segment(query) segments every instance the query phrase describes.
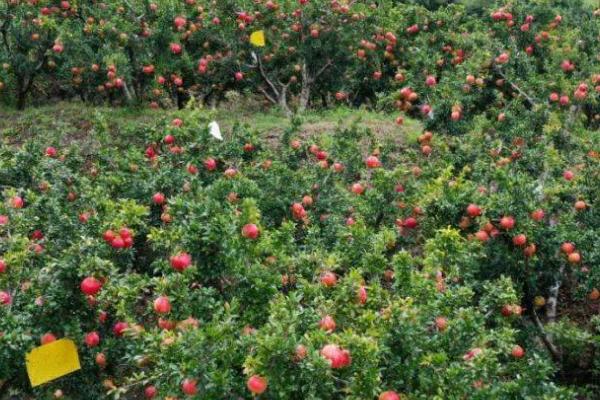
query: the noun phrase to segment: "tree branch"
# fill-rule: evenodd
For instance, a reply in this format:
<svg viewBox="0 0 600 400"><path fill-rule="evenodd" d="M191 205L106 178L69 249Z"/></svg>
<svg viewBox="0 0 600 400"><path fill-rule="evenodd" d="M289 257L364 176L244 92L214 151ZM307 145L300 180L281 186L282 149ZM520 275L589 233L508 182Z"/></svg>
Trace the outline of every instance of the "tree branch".
<svg viewBox="0 0 600 400"><path fill-rule="evenodd" d="M561 360L561 355L559 349L555 346L550 337L546 332L543 325L538 316L535 310L532 311L533 320L540 333L542 340L548 349L551 354L553 358L557 362Z"/></svg>
<svg viewBox="0 0 600 400"><path fill-rule="evenodd" d="M510 84L512 89L515 90L525 98L529 104L533 107L537 106L537 101L534 100L533 97L528 94L518 86L507 78L505 74L499 69L495 66L495 71L507 82Z"/></svg>
<svg viewBox="0 0 600 400"><path fill-rule="evenodd" d="M317 72L313 77L309 79L310 84L312 84L329 68L333 63L331 59L328 59L327 63L319 70Z"/></svg>
<svg viewBox="0 0 600 400"><path fill-rule="evenodd" d="M260 87L258 87L258 89L270 102L274 104L278 104L277 100L276 100L271 96L268 93L264 88Z"/></svg>
<svg viewBox="0 0 600 400"><path fill-rule="evenodd" d="M280 95L279 91L273 83L268 77L264 69L261 61L259 57L254 53L253 53L256 58L260 74L263 79L269 86L275 95L277 97L281 96Z"/></svg>

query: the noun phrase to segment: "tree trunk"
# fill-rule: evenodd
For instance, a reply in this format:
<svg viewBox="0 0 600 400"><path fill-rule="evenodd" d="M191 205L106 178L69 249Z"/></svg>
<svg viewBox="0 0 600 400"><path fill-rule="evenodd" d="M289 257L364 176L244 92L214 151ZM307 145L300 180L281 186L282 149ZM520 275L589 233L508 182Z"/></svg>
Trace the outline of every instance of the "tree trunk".
<svg viewBox="0 0 600 400"><path fill-rule="evenodd" d="M18 95L17 96L17 109L20 110L24 110L25 106L26 98L26 93L19 91Z"/></svg>
<svg viewBox="0 0 600 400"><path fill-rule="evenodd" d="M309 102L311 93L311 79L307 67L306 62L304 62L302 66L302 84L300 96L300 101L298 111L299 113L303 113L308 107Z"/></svg>
<svg viewBox="0 0 600 400"><path fill-rule="evenodd" d="M292 113L287 103L287 86L284 86L281 90L278 99L278 103L279 107L283 110L286 116L288 117L292 115Z"/></svg>

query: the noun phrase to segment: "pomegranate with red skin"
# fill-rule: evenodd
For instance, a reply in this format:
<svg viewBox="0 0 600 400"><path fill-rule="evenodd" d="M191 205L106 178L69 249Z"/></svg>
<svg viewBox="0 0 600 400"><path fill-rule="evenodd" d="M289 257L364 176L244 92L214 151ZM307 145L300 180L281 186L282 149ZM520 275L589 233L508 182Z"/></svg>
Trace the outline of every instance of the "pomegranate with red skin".
<svg viewBox="0 0 600 400"><path fill-rule="evenodd" d="M107 363L106 356L104 353L98 353L97 355L96 353L95 360L96 364L101 368L107 367L106 366Z"/></svg>
<svg viewBox="0 0 600 400"><path fill-rule="evenodd" d="M465 361L469 361L483 353L483 351L482 349L477 347L470 350L463 356L463 360Z"/></svg>
<svg viewBox="0 0 600 400"><path fill-rule="evenodd" d="M445 331L447 329L448 323L447 319L444 317L440 316L435 318L435 325L437 329L441 332Z"/></svg>
<svg viewBox="0 0 600 400"><path fill-rule="evenodd" d="M359 195L363 194L365 190L364 186L360 183L354 183L351 187L351 191L355 194Z"/></svg>
<svg viewBox="0 0 600 400"><path fill-rule="evenodd" d="M55 147L51 147L51 146L46 148L45 153L46 156L49 157L53 158L57 156L57 151Z"/></svg>
<svg viewBox="0 0 600 400"><path fill-rule="evenodd" d="M481 242L485 242L489 240L490 238L489 234L484 230L480 230L475 233L475 238Z"/></svg>
<svg viewBox="0 0 600 400"><path fill-rule="evenodd" d="M227 168L224 172L225 177L230 178L232 178L236 176L238 172L235 168L231 167L229 168Z"/></svg>
<svg viewBox="0 0 600 400"><path fill-rule="evenodd" d="M16 209L19 209L23 208L24 204L24 201L22 197L18 196L13 196L15 197L12 197L10 202L12 207Z"/></svg>
<svg viewBox="0 0 600 400"><path fill-rule="evenodd" d="M500 226L505 230L509 230L513 229L515 225L515 221L513 217L511 216L505 216L501 218L500 222Z"/></svg>
<svg viewBox="0 0 600 400"><path fill-rule="evenodd" d="M399 395L394 391L387 391L383 392L379 395L378 400L399 400L401 399Z"/></svg>
<svg viewBox="0 0 600 400"><path fill-rule="evenodd" d="M173 135L169 134L165 136L163 140L165 144L171 145L175 143L175 137Z"/></svg>
<svg viewBox="0 0 600 400"><path fill-rule="evenodd" d="M186 18L182 16L179 16L174 18L174 24L177 29L182 28L187 24L187 20Z"/></svg>
<svg viewBox="0 0 600 400"><path fill-rule="evenodd" d="M181 388L184 394L188 396L192 396L198 393L197 382L198 381L191 379L187 378L185 379L184 379L181 385Z"/></svg>
<svg viewBox="0 0 600 400"><path fill-rule="evenodd" d="M102 287L102 282L97 279L94 277L88 277L84 278L80 285L80 289L85 295L92 296L96 295L101 289Z"/></svg>
<svg viewBox="0 0 600 400"><path fill-rule="evenodd" d="M171 43L170 46L170 50L172 54L176 55L180 55L182 52L182 47L180 44L176 43Z"/></svg>
<svg viewBox="0 0 600 400"><path fill-rule="evenodd" d="M253 224L247 224L243 226L242 231L242 235L244 238L251 239L253 240L258 238L260 235L260 231L257 225Z"/></svg>
<svg viewBox="0 0 600 400"><path fill-rule="evenodd" d="M519 235L514 236L512 240L514 245L520 247L525 245L527 241L527 239L526 235L522 234L517 234Z"/></svg>
<svg viewBox="0 0 600 400"><path fill-rule="evenodd" d="M328 344L321 349L320 353L330 364L333 369L338 369L346 367L351 364L351 357L349 351L341 348L334 344Z"/></svg>
<svg viewBox="0 0 600 400"><path fill-rule="evenodd" d="M363 305L366 304L368 296L366 287L364 286L360 286L357 292L357 297L359 304Z"/></svg>
<svg viewBox="0 0 600 400"><path fill-rule="evenodd" d="M155 386L151 385L149 386L147 386L144 390L144 394L145 398L149 399L153 399L156 396L158 392Z"/></svg>
<svg viewBox="0 0 600 400"><path fill-rule="evenodd" d="M293 203L291 207L292 214L294 219L298 220L302 220L307 217L307 213L305 209L301 203Z"/></svg>
<svg viewBox="0 0 600 400"><path fill-rule="evenodd" d="M587 206L586 202L582 200L579 200L575 202L574 206L577 211L581 211L586 209L587 207Z"/></svg>
<svg viewBox="0 0 600 400"><path fill-rule="evenodd" d="M365 162L367 167L368 168L372 169L381 167L381 163L378 157L372 155L367 158Z"/></svg>
<svg viewBox="0 0 600 400"><path fill-rule="evenodd" d="M166 197L163 193L159 192L157 192L152 196L152 200L155 205L163 205L166 201Z"/></svg>
<svg viewBox="0 0 600 400"><path fill-rule="evenodd" d="M183 271L189 267L191 265L192 261L191 255L187 254L189 253L182 252L182 253L177 254L170 257L170 263L172 268L179 272Z"/></svg>
<svg viewBox="0 0 600 400"><path fill-rule="evenodd" d="M5 291L0 291L0 305L4 305L6 306L12 304L12 298L11 294Z"/></svg>
<svg viewBox="0 0 600 400"><path fill-rule="evenodd" d="M98 332L94 331L93 331L86 334L84 340L86 345L90 348L98 346L100 342L100 336Z"/></svg>
<svg viewBox="0 0 600 400"><path fill-rule="evenodd" d="M154 300L153 304L153 308L156 313L161 314L166 314L170 312L171 310L171 304L169 298L166 296L160 296Z"/></svg>
<svg viewBox="0 0 600 400"><path fill-rule="evenodd" d="M217 166L217 163L215 159L211 158L206 158L203 163L205 167L208 171L212 171L216 170Z"/></svg>
<svg viewBox="0 0 600 400"><path fill-rule="evenodd" d="M581 255L577 252L573 252L568 255L568 259L569 263L574 264L576 264L580 262L581 260Z"/></svg>
<svg viewBox="0 0 600 400"><path fill-rule="evenodd" d="M568 255L574 252L575 250L575 245L569 242L564 242L561 246L561 251L566 254Z"/></svg>
<svg viewBox="0 0 600 400"><path fill-rule="evenodd" d="M332 332L336 329L336 325L335 321L332 316L326 315L326 316L322 318L319 322L319 328L327 332Z"/></svg>
<svg viewBox="0 0 600 400"><path fill-rule="evenodd" d="M563 173L563 178L568 181L570 181L574 179L575 174L570 170L565 170Z"/></svg>
<svg viewBox="0 0 600 400"><path fill-rule="evenodd" d="M198 172L198 167L197 167L193 164L189 164L187 167L187 172L192 175L196 175Z"/></svg>
<svg viewBox="0 0 600 400"><path fill-rule="evenodd" d="M538 222L543 220L545 215L544 211L541 209L536 209L538 210L534 210L531 214L531 217L533 220Z"/></svg>
<svg viewBox="0 0 600 400"><path fill-rule="evenodd" d="M119 337L123 336L123 335L128 328L129 326L127 322L119 321L120 322L116 322L113 327L113 332L115 335L115 336Z"/></svg>
<svg viewBox="0 0 600 400"><path fill-rule="evenodd" d="M474 218L482 215L482 210L478 205L474 204L469 204L466 210L469 217Z"/></svg>
<svg viewBox="0 0 600 400"><path fill-rule="evenodd" d="M43 334L40 340L41 345L45 345L53 342L57 340L57 337L52 333L50 332Z"/></svg>
<svg viewBox="0 0 600 400"><path fill-rule="evenodd" d="M268 384L267 380L263 377L258 375L252 375L247 381L247 387L250 391L251 392L256 395L259 395L265 392L267 388Z"/></svg>
<svg viewBox="0 0 600 400"><path fill-rule="evenodd" d="M325 286L326 287L332 287L336 285L337 283L337 279L336 275L332 272L327 271L323 273L320 278L321 284Z"/></svg>
<svg viewBox="0 0 600 400"><path fill-rule="evenodd" d="M515 345L512 349L511 354L513 357L518 359L523 358L525 354L525 350L520 346L519 345Z"/></svg>
<svg viewBox="0 0 600 400"><path fill-rule="evenodd" d="M7 268L6 262L2 259L0 259L0 273L5 273Z"/></svg>
<svg viewBox="0 0 600 400"><path fill-rule="evenodd" d="M417 227L418 225L418 221L413 217L408 217L403 221L402 226L409 229L413 229Z"/></svg>
<svg viewBox="0 0 600 400"><path fill-rule="evenodd" d="M296 346L294 357L295 361L300 361L304 359L307 356L308 352L308 351L305 345L300 344Z"/></svg>

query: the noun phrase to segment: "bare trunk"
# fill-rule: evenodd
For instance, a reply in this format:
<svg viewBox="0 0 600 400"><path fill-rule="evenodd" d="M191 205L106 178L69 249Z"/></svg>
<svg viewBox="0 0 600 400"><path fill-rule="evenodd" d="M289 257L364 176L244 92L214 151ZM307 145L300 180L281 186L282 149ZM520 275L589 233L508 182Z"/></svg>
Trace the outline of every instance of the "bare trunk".
<svg viewBox="0 0 600 400"><path fill-rule="evenodd" d="M298 111L299 113L303 113L308 107L309 102L311 93L311 87L312 81L307 68L306 62L304 62L302 66L302 85L301 89L299 106Z"/></svg>
<svg viewBox="0 0 600 400"><path fill-rule="evenodd" d="M559 291L562 283L562 276L564 272L564 266L560 266L559 275L556 280L554 285L550 288L550 292L548 298L546 311L546 315L548 323L555 322L557 315L557 307Z"/></svg>
<svg viewBox="0 0 600 400"><path fill-rule="evenodd" d="M124 81L123 83L123 87L124 91L127 101L129 104L133 103L135 96L135 90L134 92L132 87L131 92L130 90L127 84L128 83ZM133 95L132 92L132 90L133 91Z"/></svg>
<svg viewBox="0 0 600 400"><path fill-rule="evenodd" d="M288 117L292 115L292 113L287 103L287 86L285 86L281 89L280 94L278 100L278 104L279 106L284 112Z"/></svg>
<svg viewBox="0 0 600 400"><path fill-rule="evenodd" d="M29 90L31 86L31 79L26 84L24 78L17 76L17 110L21 110L25 109L26 101Z"/></svg>

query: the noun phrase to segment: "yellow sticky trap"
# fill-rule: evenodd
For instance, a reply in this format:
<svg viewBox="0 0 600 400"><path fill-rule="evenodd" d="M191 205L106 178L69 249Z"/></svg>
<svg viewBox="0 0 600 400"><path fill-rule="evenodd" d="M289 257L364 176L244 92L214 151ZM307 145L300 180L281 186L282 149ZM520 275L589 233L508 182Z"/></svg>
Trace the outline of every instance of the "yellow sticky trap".
<svg viewBox="0 0 600 400"><path fill-rule="evenodd" d="M264 31L260 30L261 31L256 31L251 34L250 39L250 43L256 47L264 47L266 45Z"/></svg>
<svg viewBox="0 0 600 400"><path fill-rule="evenodd" d="M75 343L68 339L61 339L36 348L26 355L26 368L32 387L35 387L81 369L80 363Z"/></svg>

